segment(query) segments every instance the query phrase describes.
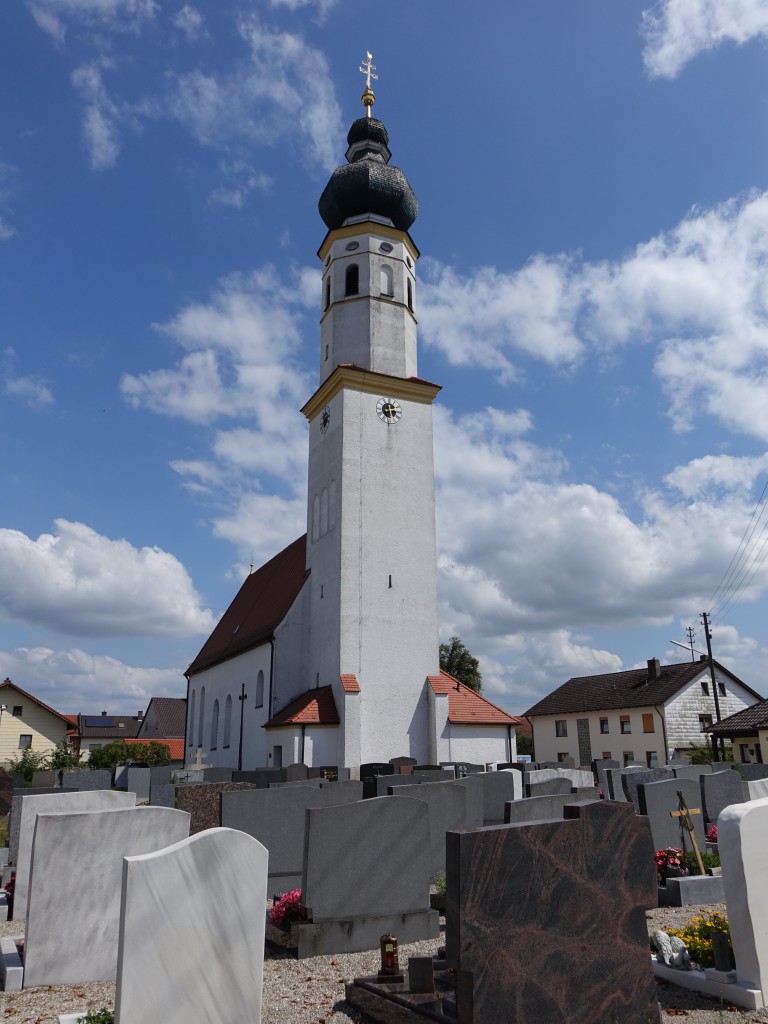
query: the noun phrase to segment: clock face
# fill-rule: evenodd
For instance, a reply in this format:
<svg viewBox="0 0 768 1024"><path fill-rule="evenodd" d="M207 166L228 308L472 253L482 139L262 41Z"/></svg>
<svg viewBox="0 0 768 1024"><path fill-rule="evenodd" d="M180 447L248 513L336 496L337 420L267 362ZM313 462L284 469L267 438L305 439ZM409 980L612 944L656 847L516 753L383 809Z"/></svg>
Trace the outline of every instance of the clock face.
<svg viewBox="0 0 768 1024"><path fill-rule="evenodd" d="M402 418L402 409L398 402L391 398L381 398L377 403L377 413L381 420L388 424L395 424Z"/></svg>
<svg viewBox="0 0 768 1024"><path fill-rule="evenodd" d="M329 427L331 414L329 406L326 406L322 413L321 417L320 430L322 434L326 433Z"/></svg>

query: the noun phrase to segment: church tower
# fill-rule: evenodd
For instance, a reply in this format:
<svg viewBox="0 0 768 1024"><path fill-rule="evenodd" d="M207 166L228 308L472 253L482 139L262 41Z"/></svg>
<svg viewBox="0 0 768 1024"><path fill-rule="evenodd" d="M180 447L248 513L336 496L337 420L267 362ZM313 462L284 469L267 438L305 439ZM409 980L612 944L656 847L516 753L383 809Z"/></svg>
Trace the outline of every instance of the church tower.
<svg viewBox="0 0 768 1024"><path fill-rule="evenodd" d="M426 763L430 748L428 677L439 674L432 404L440 388L417 377L416 263L420 254L408 232L418 212L418 202L402 171L390 164L389 136L383 123L371 116L373 67L370 53L361 70L366 74L365 115L353 123L348 135L347 163L333 172L318 204L328 231L318 253L323 265L319 388L302 409L309 422L307 567L309 592L308 670L311 687L333 686L340 713L339 764L353 765L408 754Z"/></svg>

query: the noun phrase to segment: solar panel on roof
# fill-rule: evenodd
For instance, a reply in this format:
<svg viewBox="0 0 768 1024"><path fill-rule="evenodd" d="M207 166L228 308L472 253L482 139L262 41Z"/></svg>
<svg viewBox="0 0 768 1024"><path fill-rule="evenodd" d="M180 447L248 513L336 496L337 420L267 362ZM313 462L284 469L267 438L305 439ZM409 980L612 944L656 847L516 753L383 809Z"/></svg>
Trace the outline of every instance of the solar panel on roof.
<svg viewBox="0 0 768 1024"><path fill-rule="evenodd" d="M102 716L96 717L86 717L84 720L85 727L90 728L114 728L114 719L110 717Z"/></svg>

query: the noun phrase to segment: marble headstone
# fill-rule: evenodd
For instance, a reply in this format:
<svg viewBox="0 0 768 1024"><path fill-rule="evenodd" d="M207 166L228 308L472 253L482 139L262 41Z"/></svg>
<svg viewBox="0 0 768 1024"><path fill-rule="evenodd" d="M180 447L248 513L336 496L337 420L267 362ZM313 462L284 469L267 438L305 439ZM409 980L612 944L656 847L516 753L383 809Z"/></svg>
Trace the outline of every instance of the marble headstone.
<svg viewBox="0 0 768 1024"><path fill-rule="evenodd" d="M150 1021L161 1021L165 1024L240 1024L261 1021L261 1011L268 853L255 839L240 832L218 828L190 838L157 853L124 859L115 1018L122 1024L146 1024Z"/></svg>
<svg viewBox="0 0 768 1024"><path fill-rule="evenodd" d="M24 987L76 984L92 981L113 981L116 976L123 856L153 852L187 838L189 831L189 815L183 811L153 807L132 807L106 811L37 815L33 847L29 891L24 962Z"/></svg>
<svg viewBox="0 0 768 1024"><path fill-rule="evenodd" d="M566 806L567 820L447 834L446 965L456 971L458 1024L496 1024L505 1020L557 1024L647 1024L660 1021L654 978L650 969L645 912L658 898L649 822L634 814L633 807L600 800Z"/></svg>

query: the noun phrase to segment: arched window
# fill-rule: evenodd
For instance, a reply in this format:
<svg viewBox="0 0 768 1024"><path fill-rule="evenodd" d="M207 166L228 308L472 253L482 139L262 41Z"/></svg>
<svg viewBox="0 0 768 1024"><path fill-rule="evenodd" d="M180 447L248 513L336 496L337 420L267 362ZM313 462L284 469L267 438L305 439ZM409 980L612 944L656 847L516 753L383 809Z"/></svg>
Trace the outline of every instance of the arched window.
<svg viewBox="0 0 768 1024"><path fill-rule="evenodd" d="M391 267L386 265L381 265L380 284L380 291L383 296L392 297L394 296L393 280L393 272Z"/></svg>
<svg viewBox="0 0 768 1024"><path fill-rule="evenodd" d="M325 282L324 306L324 310L327 310L330 304L331 294L331 279L329 274Z"/></svg>
<svg viewBox="0 0 768 1024"><path fill-rule="evenodd" d="M205 687L202 687L201 692L199 713L198 726L198 746L202 746L203 742L203 729L205 705Z"/></svg>
<svg viewBox="0 0 768 1024"><path fill-rule="evenodd" d="M194 745L195 712L196 694L194 688L191 693L190 702L189 723L187 733L188 731L188 744L190 747Z"/></svg>
<svg viewBox="0 0 768 1024"><path fill-rule="evenodd" d="M255 707L258 708L263 706L264 700L264 674L262 670L259 670L256 683L256 692Z"/></svg>
<svg viewBox="0 0 768 1024"><path fill-rule="evenodd" d="M230 747L231 733L232 703L232 698L229 694L226 699L225 708L223 744L224 749Z"/></svg>
<svg viewBox="0 0 768 1024"><path fill-rule="evenodd" d="M411 279L409 278L407 281L407 304L409 309L413 311L413 292Z"/></svg>
<svg viewBox="0 0 768 1024"><path fill-rule="evenodd" d="M219 701L216 699L213 705L211 727L211 736L210 749L213 750L217 748L218 738Z"/></svg>
<svg viewBox="0 0 768 1024"><path fill-rule="evenodd" d="M357 295L359 291L359 266L354 263L347 265L345 277L345 296Z"/></svg>

